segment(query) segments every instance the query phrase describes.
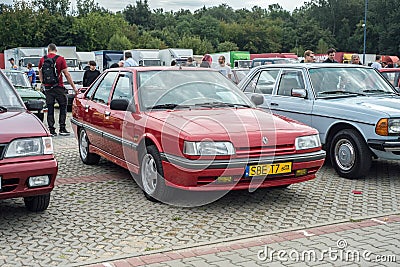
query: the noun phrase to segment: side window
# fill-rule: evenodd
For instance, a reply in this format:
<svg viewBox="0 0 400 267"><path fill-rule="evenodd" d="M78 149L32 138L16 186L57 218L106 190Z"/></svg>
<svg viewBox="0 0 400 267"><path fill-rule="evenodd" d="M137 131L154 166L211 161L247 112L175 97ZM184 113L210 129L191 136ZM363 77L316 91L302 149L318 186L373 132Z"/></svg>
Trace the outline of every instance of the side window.
<svg viewBox="0 0 400 267"><path fill-rule="evenodd" d="M94 84L92 84L92 85L88 90L86 96L87 99L92 99L94 93L99 84L102 80L100 77L99 80L98 78Z"/></svg>
<svg viewBox="0 0 400 267"><path fill-rule="evenodd" d="M113 84L118 73L119 72L108 72L100 83L92 99L95 102L106 104L108 104L108 100L112 87Z"/></svg>
<svg viewBox="0 0 400 267"><path fill-rule="evenodd" d="M291 92L293 88L305 88L303 76L301 71L299 70L284 70L281 76L280 80L277 94L283 96L291 96Z"/></svg>
<svg viewBox="0 0 400 267"><path fill-rule="evenodd" d="M278 69L273 69L271 70L266 70L262 71L258 80L255 90L256 93L265 94L272 94L273 90L275 86L278 75L280 70Z"/></svg>
<svg viewBox="0 0 400 267"><path fill-rule="evenodd" d="M258 79L260 75L260 73L257 73L250 82L249 82L244 91L245 92L253 93L255 89Z"/></svg>
<svg viewBox="0 0 400 267"><path fill-rule="evenodd" d="M113 94L112 99L116 99L123 98L130 100L132 99L133 93L133 87L132 80L133 82L132 73L130 72L124 72L119 74Z"/></svg>

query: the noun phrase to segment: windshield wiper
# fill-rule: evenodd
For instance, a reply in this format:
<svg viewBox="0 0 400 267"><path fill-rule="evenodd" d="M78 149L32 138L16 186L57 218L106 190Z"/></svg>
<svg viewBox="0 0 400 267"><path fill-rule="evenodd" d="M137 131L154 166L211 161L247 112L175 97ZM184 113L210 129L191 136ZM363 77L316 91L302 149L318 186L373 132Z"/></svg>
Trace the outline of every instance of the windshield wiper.
<svg viewBox="0 0 400 267"><path fill-rule="evenodd" d="M244 107L250 107L249 105L243 104L226 103L224 102L205 102L207 103L203 103L195 104L195 106L210 107L239 107L237 106Z"/></svg>
<svg viewBox="0 0 400 267"><path fill-rule="evenodd" d="M364 90L363 91L363 92L368 93L381 93L390 94L394 94L394 92L388 92L384 90L380 89L366 89Z"/></svg>
<svg viewBox="0 0 400 267"><path fill-rule="evenodd" d="M355 92L339 90L336 90L332 91L327 91L319 92L318 95L330 95L337 94L335 95L339 94L352 95L358 95L365 96L365 94Z"/></svg>
<svg viewBox="0 0 400 267"><path fill-rule="evenodd" d="M190 108L190 106L186 105L181 105L170 103L166 103L168 104L161 104L150 107L148 108L151 109L167 109L184 108Z"/></svg>
<svg viewBox="0 0 400 267"><path fill-rule="evenodd" d="M7 108L3 106L0 106L0 112L7 112Z"/></svg>

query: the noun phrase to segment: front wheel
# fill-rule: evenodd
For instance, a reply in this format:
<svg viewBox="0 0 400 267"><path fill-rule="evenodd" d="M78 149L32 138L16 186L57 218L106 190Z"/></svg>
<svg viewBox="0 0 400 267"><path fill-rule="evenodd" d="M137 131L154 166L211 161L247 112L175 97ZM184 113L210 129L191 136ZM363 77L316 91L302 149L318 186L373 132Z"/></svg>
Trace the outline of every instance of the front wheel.
<svg viewBox="0 0 400 267"><path fill-rule="evenodd" d="M29 197L25 197L24 199L25 207L30 211L36 212L40 212L45 210L48 208L50 201L50 193L47 194Z"/></svg>
<svg viewBox="0 0 400 267"><path fill-rule="evenodd" d="M96 154L92 153L89 152L89 142L88 137L86 132L82 127L79 132L79 151L80 157L83 163L89 165L94 165L98 164L100 160L100 156Z"/></svg>
<svg viewBox="0 0 400 267"><path fill-rule="evenodd" d="M146 197L147 198L152 201L161 201L161 202L170 200L172 195L172 188L167 187L164 180L164 175L163 171L161 158L160 154L158 150L154 145L151 145L146 147L145 151L142 157L141 156L140 175L142 189Z"/></svg>
<svg viewBox="0 0 400 267"><path fill-rule="evenodd" d="M330 148L330 156L332 164L336 171L341 177L348 178L359 178L365 176L368 172L371 166L372 160L372 154L364 140L364 138L356 131L352 129L345 129L340 131L333 137Z"/></svg>

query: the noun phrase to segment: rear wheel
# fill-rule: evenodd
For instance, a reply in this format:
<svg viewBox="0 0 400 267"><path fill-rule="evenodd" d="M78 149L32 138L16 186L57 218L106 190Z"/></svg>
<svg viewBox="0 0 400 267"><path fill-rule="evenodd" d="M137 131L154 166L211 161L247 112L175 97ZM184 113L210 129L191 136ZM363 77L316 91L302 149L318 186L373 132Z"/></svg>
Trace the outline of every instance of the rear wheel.
<svg viewBox="0 0 400 267"><path fill-rule="evenodd" d="M170 200L172 197L172 189L165 185L164 175L163 171L161 158L160 154L158 150L154 145L149 145L151 146L147 146L141 158L140 173L140 178L143 192L148 199L152 201L161 201L161 202Z"/></svg>
<svg viewBox="0 0 400 267"><path fill-rule="evenodd" d="M357 178L365 176L368 172L371 166L372 160L372 155L369 149L362 136L356 131L352 129L345 129L340 131L333 137L330 148L330 156L332 164L336 171L341 177L350 178Z"/></svg>
<svg viewBox="0 0 400 267"><path fill-rule="evenodd" d="M45 210L48 208L50 201L50 193L47 194L29 197L25 197L24 199L25 207L30 211L36 212L40 212Z"/></svg>
<svg viewBox="0 0 400 267"><path fill-rule="evenodd" d="M82 162L88 165L95 165L99 163L100 157L99 155L92 153L89 152L89 142L88 137L85 130L82 127L79 132L79 152Z"/></svg>

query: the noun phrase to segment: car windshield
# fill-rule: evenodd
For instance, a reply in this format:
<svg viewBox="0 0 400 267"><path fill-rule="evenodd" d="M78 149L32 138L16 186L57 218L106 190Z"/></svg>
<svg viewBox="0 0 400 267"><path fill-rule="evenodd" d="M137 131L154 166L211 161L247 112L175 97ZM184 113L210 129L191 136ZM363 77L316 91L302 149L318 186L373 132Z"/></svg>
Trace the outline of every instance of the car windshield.
<svg viewBox="0 0 400 267"><path fill-rule="evenodd" d="M17 87L31 88L31 85L29 80L26 74L22 72L14 71L7 72L7 71L4 73L14 86Z"/></svg>
<svg viewBox="0 0 400 267"><path fill-rule="evenodd" d="M143 71L138 73L138 81L139 95L142 109L172 109L181 107L186 108L211 108L216 107L220 108L225 107L253 107L253 105L239 89L229 80L222 76L219 72L198 70L170 70L166 71Z"/></svg>
<svg viewBox="0 0 400 267"><path fill-rule="evenodd" d="M4 75L0 75L0 89L1 87L0 94L0 113L5 111L5 109L14 108L23 108L23 104L21 103L20 99L16 93L10 85L8 80L7 79Z"/></svg>
<svg viewBox="0 0 400 267"><path fill-rule="evenodd" d="M367 95L374 94L393 94L394 92L391 86L372 68L339 68L317 68L309 70L312 85L314 89L316 96L320 98L328 97L347 96Z"/></svg>
<svg viewBox="0 0 400 267"><path fill-rule="evenodd" d="M84 71L69 71L70 74L72 79L74 82L75 83L80 84L78 83L82 83L83 79ZM63 77L63 83L67 83L68 85L68 82L64 75Z"/></svg>

